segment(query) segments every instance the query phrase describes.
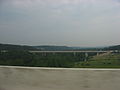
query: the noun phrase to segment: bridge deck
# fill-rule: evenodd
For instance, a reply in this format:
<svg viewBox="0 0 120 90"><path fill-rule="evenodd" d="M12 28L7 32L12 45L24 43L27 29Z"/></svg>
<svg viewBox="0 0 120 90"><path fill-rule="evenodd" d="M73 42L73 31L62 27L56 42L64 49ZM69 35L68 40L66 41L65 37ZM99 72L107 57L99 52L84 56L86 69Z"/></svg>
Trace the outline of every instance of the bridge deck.
<svg viewBox="0 0 120 90"><path fill-rule="evenodd" d="M84 52L86 53L89 52L87 53L92 52L90 53L95 52L97 53L102 52L100 53L105 52L103 53L110 52L114 52L112 51L30 51L28 52L35 53L72 53L76 52L77 54L77 52L81 53Z"/></svg>

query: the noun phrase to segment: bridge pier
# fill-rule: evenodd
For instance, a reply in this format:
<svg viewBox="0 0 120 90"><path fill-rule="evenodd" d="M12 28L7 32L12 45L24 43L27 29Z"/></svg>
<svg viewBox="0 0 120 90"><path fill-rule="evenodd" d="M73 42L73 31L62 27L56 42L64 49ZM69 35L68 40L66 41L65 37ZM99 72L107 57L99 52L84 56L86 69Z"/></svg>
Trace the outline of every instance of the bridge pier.
<svg viewBox="0 0 120 90"><path fill-rule="evenodd" d="M55 55L57 53L53 52L52 54Z"/></svg>
<svg viewBox="0 0 120 90"><path fill-rule="evenodd" d="M73 52L73 55L76 56L76 52Z"/></svg>
<svg viewBox="0 0 120 90"><path fill-rule="evenodd" d="M42 54L42 56L47 56L47 53L44 52L40 54Z"/></svg>
<svg viewBox="0 0 120 90"><path fill-rule="evenodd" d="M97 57L99 54L99 52L97 52Z"/></svg>
<svg viewBox="0 0 120 90"><path fill-rule="evenodd" d="M84 61L87 61L88 56L88 52L85 52L85 57Z"/></svg>

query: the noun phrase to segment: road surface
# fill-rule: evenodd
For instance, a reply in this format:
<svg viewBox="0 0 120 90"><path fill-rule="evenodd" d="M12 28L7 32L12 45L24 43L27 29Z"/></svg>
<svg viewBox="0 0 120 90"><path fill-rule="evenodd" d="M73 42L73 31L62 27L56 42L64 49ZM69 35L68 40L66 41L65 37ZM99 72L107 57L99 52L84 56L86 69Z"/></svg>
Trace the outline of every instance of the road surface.
<svg viewBox="0 0 120 90"><path fill-rule="evenodd" d="M3 67L5 66L0 66L0 90L120 90L120 69L85 69L73 68L69 69L63 68L44 68L34 67L36 68L30 67L17 67L9 66Z"/></svg>

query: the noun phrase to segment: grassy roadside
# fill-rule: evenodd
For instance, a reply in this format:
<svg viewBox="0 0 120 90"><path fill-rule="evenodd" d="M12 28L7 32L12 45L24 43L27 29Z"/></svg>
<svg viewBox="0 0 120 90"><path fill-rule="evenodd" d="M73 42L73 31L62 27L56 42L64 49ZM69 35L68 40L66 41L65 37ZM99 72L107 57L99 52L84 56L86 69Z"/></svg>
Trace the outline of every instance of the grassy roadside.
<svg viewBox="0 0 120 90"><path fill-rule="evenodd" d="M95 56L93 57L88 60L89 61L83 62L79 62L75 63L74 67L77 68L120 68L120 54L114 54L116 53L112 54L114 53L110 54L111 53L103 55Z"/></svg>

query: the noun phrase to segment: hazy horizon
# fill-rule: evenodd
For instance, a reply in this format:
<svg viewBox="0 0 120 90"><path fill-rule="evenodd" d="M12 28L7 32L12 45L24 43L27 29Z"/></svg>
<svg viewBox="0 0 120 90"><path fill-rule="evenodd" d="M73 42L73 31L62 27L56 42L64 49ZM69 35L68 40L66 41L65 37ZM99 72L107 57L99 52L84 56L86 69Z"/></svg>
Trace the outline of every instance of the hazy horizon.
<svg viewBox="0 0 120 90"><path fill-rule="evenodd" d="M120 35L120 0L0 0L0 43L11 44L30 45L34 46L39 45L47 45L68 46L74 46L87 47L104 46L119 45L120 43L120 39L119 41Z"/></svg>

